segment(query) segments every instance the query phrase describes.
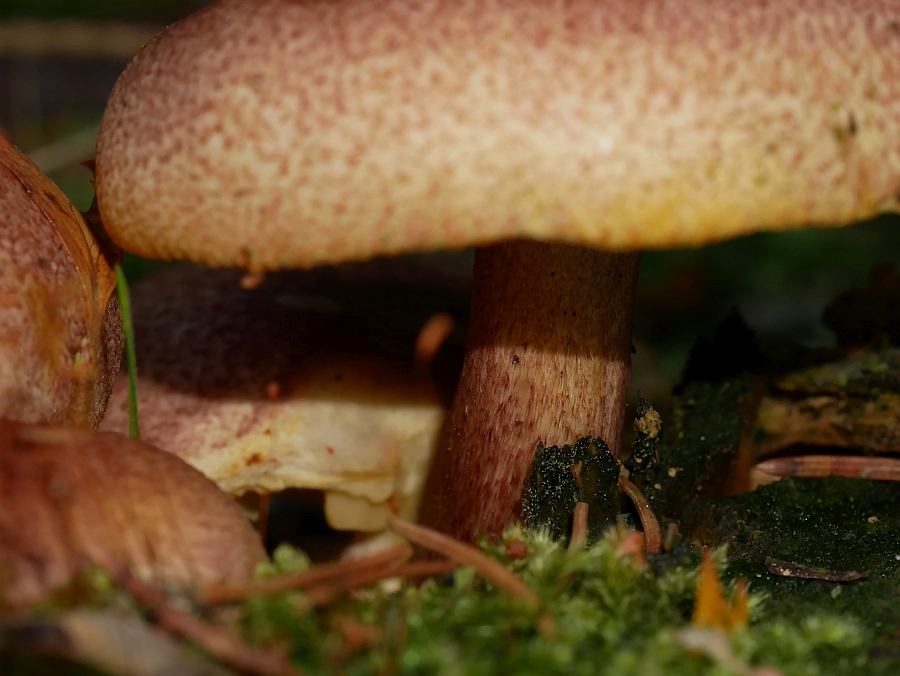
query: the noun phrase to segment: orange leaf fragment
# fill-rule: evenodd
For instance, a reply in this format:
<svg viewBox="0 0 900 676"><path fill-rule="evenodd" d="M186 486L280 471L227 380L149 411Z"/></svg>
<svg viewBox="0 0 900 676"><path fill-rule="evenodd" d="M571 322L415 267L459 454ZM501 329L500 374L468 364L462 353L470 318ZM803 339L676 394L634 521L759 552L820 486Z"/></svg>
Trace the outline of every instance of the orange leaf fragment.
<svg viewBox="0 0 900 676"><path fill-rule="evenodd" d="M737 582L733 602L729 602L724 593L715 563L708 551L703 551L692 622L694 626L715 628L730 632L747 626L749 618L748 601L749 600L746 582L742 579Z"/></svg>

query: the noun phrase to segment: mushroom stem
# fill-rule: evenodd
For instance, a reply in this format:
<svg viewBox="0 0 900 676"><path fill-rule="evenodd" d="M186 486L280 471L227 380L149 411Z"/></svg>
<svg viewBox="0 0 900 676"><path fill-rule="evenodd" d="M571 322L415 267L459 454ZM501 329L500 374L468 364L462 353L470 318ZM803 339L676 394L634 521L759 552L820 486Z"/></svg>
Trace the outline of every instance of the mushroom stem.
<svg viewBox="0 0 900 676"><path fill-rule="evenodd" d="M472 541L480 532L498 533L518 516L524 482L529 472L537 445L564 445L588 435L602 438L617 455L624 422L624 409L629 380L633 308L639 253L615 254L564 245L519 241L486 247L476 251L471 316L466 355L458 389L429 479L422 516L423 522L463 540Z"/></svg>

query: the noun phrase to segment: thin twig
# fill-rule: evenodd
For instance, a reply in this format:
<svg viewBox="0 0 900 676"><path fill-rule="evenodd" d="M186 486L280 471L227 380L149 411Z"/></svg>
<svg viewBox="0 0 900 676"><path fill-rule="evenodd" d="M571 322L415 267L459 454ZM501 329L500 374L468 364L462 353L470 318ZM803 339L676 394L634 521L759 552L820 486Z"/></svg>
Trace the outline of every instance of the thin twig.
<svg viewBox="0 0 900 676"><path fill-rule="evenodd" d="M568 551L573 553L581 550L585 548L587 537L588 513L588 503L582 502L578 502L575 507L573 515L573 524L569 543L568 547Z"/></svg>
<svg viewBox="0 0 900 676"><path fill-rule="evenodd" d="M900 480L900 459L887 457L815 455L772 458L756 464L756 468L767 474L783 477L819 478L829 476L875 480L896 481Z"/></svg>
<svg viewBox="0 0 900 676"><path fill-rule="evenodd" d="M666 535L663 541L663 547L664 551L669 552L674 548L675 543L678 532L678 526L675 522L668 524L667 528Z"/></svg>
<svg viewBox="0 0 900 676"><path fill-rule="evenodd" d="M411 542L431 551L441 554L462 564L472 566L486 579L512 596L524 600L530 607L537 608L540 604L540 598L533 589L499 562L488 556L478 549L441 533L423 526L410 523L396 517L389 517L388 524L391 529Z"/></svg>
<svg viewBox="0 0 900 676"><path fill-rule="evenodd" d="M300 676L301 672L295 667L281 654L252 647L227 631L204 622L198 618L173 606L162 591L130 575L125 575L120 580L121 584L135 599L138 603L152 611L157 624L167 632L181 637L195 644L220 661L240 671L261 676Z"/></svg>
<svg viewBox="0 0 900 676"><path fill-rule="evenodd" d="M258 511L258 515L256 525L256 530L259 537L264 546L265 546L271 501L271 493L268 491L264 491L259 494Z"/></svg>
<svg viewBox="0 0 900 676"><path fill-rule="evenodd" d="M429 318L421 328L415 343L415 362L418 368L427 372L440 349L454 328L454 320L448 313L437 313Z"/></svg>
<svg viewBox="0 0 900 676"><path fill-rule="evenodd" d="M322 584L309 590L305 600L311 607L327 605L341 595L354 589L366 587L389 578L400 577L428 577L445 574L457 568L459 564L454 561L422 561L394 566L383 566L379 568L361 571L356 574L347 576L333 583Z"/></svg>
<svg viewBox="0 0 900 676"><path fill-rule="evenodd" d="M861 580L868 577L870 571L859 572L855 571L841 571L815 567L778 560L767 556L765 562L767 570L771 574L783 577L789 577L818 580L833 582L851 582Z"/></svg>
<svg viewBox="0 0 900 676"><path fill-rule="evenodd" d="M213 585L202 591L199 598L202 603L212 605L241 601L249 597L273 595L289 591L303 589L341 579L351 574L401 563L412 557L412 549L406 544L362 558L319 565L297 573L283 575L267 580L237 585Z"/></svg>
<svg viewBox="0 0 900 676"><path fill-rule="evenodd" d="M621 489L629 496L636 508L643 527L645 540L645 549L648 554L658 554L662 549L662 538L659 523L649 503L636 486L625 477L620 476L618 482Z"/></svg>

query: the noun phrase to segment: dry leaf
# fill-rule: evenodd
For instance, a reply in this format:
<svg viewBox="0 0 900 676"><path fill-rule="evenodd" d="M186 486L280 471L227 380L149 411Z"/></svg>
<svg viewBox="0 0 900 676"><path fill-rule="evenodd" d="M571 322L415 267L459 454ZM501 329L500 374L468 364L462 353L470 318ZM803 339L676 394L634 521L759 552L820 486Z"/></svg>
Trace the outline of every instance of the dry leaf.
<svg viewBox="0 0 900 676"><path fill-rule="evenodd" d="M703 551L692 622L694 627L706 627L730 632L747 626L749 619L748 603L749 599L745 580L739 580L736 585L734 602L729 602L724 593L715 564L708 550Z"/></svg>

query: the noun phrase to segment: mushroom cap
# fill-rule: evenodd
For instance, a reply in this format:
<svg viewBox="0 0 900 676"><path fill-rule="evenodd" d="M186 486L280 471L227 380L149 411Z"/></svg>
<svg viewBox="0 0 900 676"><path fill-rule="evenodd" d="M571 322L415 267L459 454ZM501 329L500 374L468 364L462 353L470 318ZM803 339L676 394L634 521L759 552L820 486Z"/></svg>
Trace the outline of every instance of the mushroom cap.
<svg viewBox="0 0 900 676"><path fill-rule="evenodd" d="M118 434L59 427L35 426L0 420L0 566L4 572L0 593L3 603L17 606L40 601L90 565L99 565L114 574L129 573L157 581L197 586L248 578L266 555L256 534L238 505L206 478L173 455Z"/></svg>
<svg viewBox="0 0 900 676"><path fill-rule="evenodd" d="M56 185L0 134L0 417L33 423L46 422L96 426L104 412L119 365L124 344L117 300L114 295L115 276L104 251L85 220Z"/></svg>
<svg viewBox="0 0 900 676"><path fill-rule="evenodd" d="M138 358L138 394L142 437L193 465L229 493L274 492L296 487L325 491L325 513L332 528L368 531L383 529L392 507L413 518L446 411L430 379L417 372L412 360L417 331L433 313L449 310L462 315L467 286L437 279L435 272L397 267L406 261L394 259L361 265L269 274L257 289L242 289L240 271L179 265L161 271L132 286L132 302ZM127 378L121 375L100 428L121 431L128 429Z"/></svg>
<svg viewBox="0 0 900 676"><path fill-rule="evenodd" d="M170 27L149 43L123 73L109 100L98 140L97 187L102 218L119 245L147 257L176 258L261 270L367 258L400 252L460 248L516 238L534 238L615 250L696 245L764 229L845 225L900 206L900 2L896 0L671 0L577 0L560 4L537 0L496 0L291 2L287 0L223 0Z"/></svg>

